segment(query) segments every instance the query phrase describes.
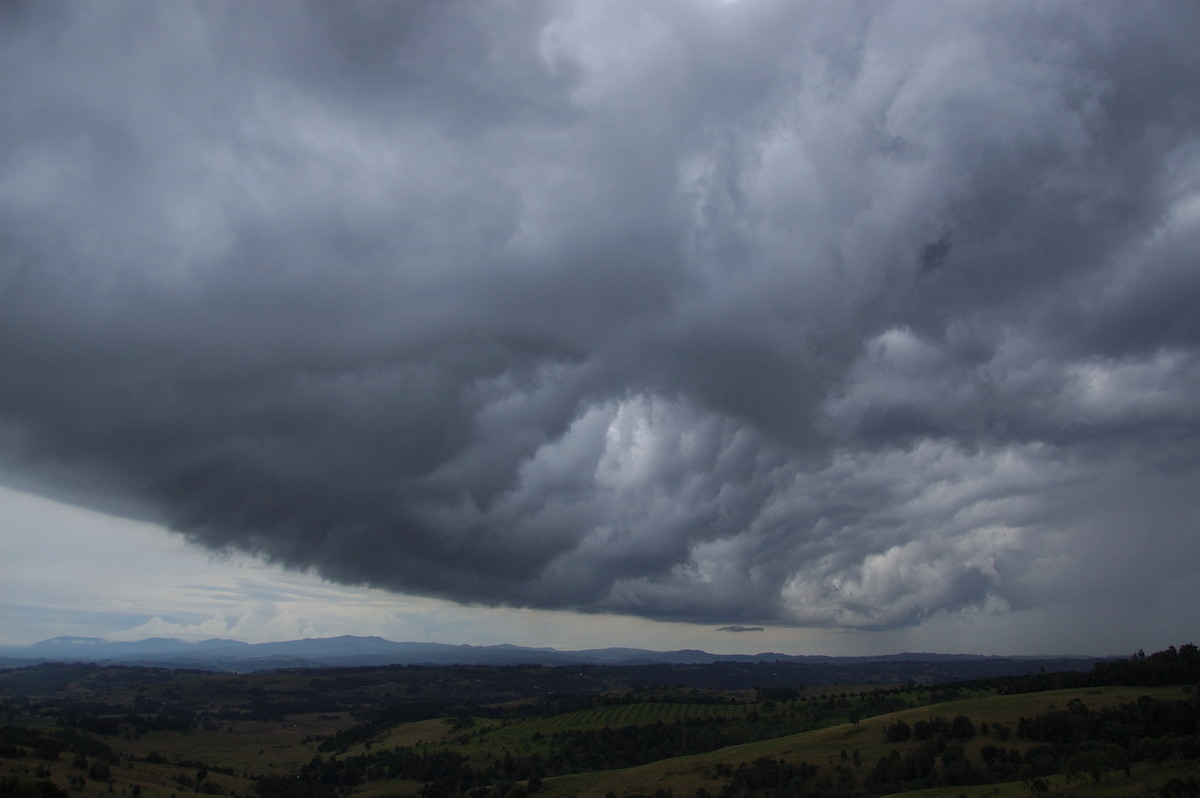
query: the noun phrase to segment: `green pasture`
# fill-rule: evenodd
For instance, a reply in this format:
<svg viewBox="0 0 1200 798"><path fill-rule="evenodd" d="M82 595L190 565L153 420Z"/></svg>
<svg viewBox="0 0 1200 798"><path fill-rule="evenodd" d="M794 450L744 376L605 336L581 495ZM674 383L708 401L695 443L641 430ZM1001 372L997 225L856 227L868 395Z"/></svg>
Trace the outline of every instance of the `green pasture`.
<svg viewBox="0 0 1200 798"><path fill-rule="evenodd" d="M454 729L450 718L398 724L384 734L370 741L352 746L345 755L351 756L399 746L430 750L450 748L478 762L489 762L506 752L549 752L549 737L561 732L673 723L678 720L715 718L735 722L744 720L757 707L743 704L687 704L666 702L608 706L568 712L553 716L505 723L482 717L474 718L475 725L462 729Z"/></svg>
<svg viewBox="0 0 1200 798"><path fill-rule="evenodd" d="M162 798L198 794L176 783L173 776L183 773L193 778L197 769L167 764L158 765L134 761L123 761L110 767L111 782L86 779L82 786L71 786L69 790L71 796L130 795L134 786L140 787L142 798ZM0 758L0 776L13 776L32 781L50 780L61 787L67 786L71 777L84 775L84 771L73 767L73 752L65 750L58 760L50 761L29 757L15 758ZM225 795L254 795L254 782L240 774L233 777L211 771L207 780L220 788ZM36 770L40 767L49 772L49 776L36 776ZM214 760L211 764L225 764ZM113 746L114 750L123 751L119 747Z"/></svg>
<svg viewBox="0 0 1200 798"><path fill-rule="evenodd" d="M619 796L632 793L652 795L659 789L672 789L676 795L693 795L698 787L715 794L727 780L713 777L716 764L736 765L766 756L792 762L804 761L817 765L825 774L840 760L842 751L859 751L864 771L893 749L902 751L919 744L913 741L902 743L886 742L883 728L900 720L910 724L936 716L948 719L964 714L974 722L1001 723L1015 731L1019 718L1041 715L1052 707L1061 708L1076 697L1091 709L1134 702L1142 695L1168 700L1188 695L1183 687L1108 687L1089 689L1072 689L1026 694L972 698L907 709L867 719L856 725L847 723L812 731L726 748L702 754L664 760L633 768L570 775L546 779L542 794L548 798L602 798L609 790ZM1005 785L988 785L944 791L922 791L941 796L1017 795ZM991 741L989 737L979 737L963 745L968 757L978 760L980 749ZM1014 738L1004 744L1010 748L1025 748L1035 744ZM1109 795L1103 792L1078 792L1082 795ZM1029 794L1019 783L1020 793ZM1113 795L1134 794L1129 792L1117 792Z"/></svg>
<svg viewBox="0 0 1200 798"><path fill-rule="evenodd" d="M981 691L952 701L911 707L884 715L694 755L663 760L638 767L547 778L542 793L547 798L602 798L609 790L619 796L670 789L677 796L692 796L699 787L715 794L727 779L715 775L716 764L736 765L763 757L816 764L825 775L856 752L862 764L855 774L858 779L893 749L903 752L920 743L886 741L883 728L902 720L910 725L936 717L967 716L977 728L980 723L1008 726L1014 736L1001 744L1022 750L1034 744L1015 738L1019 718L1038 716L1077 700L1094 710L1137 701L1142 696L1169 700L1188 696L1184 687L1106 687L999 696ZM195 769L138 762L154 750L171 763L186 760L234 770L234 777L210 771L209 778L228 793L253 794L252 775L293 775L319 752L317 738L354 724L349 715L332 716L315 713L289 716L284 722L236 721L219 723L218 729L150 732L137 739L101 737L124 761L112 769L114 794L139 786L145 798L164 798L195 794L173 781L175 774ZM804 704L656 703L619 704L574 711L548 717L506 722L480 717L463 727L462 717L399 724L367 743L352 747L347 756L396 747L432 750L448 747L483 765L510 751L516 756L548 751L556 733L717 718L730 724L754 724L751 713L783 723ZM1161 766L1137 765L1129 777L1112 773L1095 782L1068 784L1062 775L1047 779L1053 795L1108 796L1154 794L1169 777L1194 775L1195 763L1172 762ZM1030 794L1024 784L1012 783L918 791L904 794L924 798L1013 798ZM73 773L71 752L64 752L59 760L43 763L31 758L0 758L0 775L14 774L31 779L30 769L40 764L48 768L55 783L64 784ZM396 780L367 783L348 793L369 798L416 794L421 784ZM960 743L968 758L978 762L981 747L994 742L990 734ZM108 795L109 784L91 781L71 790L72 795ZM27 725L44 726L46 722L29 717ZM915 701L921 699L914 693L902 697Z"/></svg>
<svg viewBox="0 0 1200 798"><path fill-rule="evenodd" d="M115 750L143 758L154 750L169 761L187 760L208 762L232 768L239 773L265 774L291 772L308 763L317 752L318 742L303 742L307 738L330 734L353 723L351 719L327 720L315 714L289 716L284 722L246 721L222 722L217 731L202 730L150 732L133 741L104 738Z"/></svg>
<svg viewBox="0 0 1200 798"><path fill-rule="evenodd" d="M1173 778L1197 777L1196 762L1170 762L1152 765L1141 764L1131 767L1131 775L1127 777L1122 773L1107 774L1098 782L1092 781L1069 783L1063 775L1044 778L1049 788L1048 796L1073 796L1077 798L1125 798L1129 796L1157 796L1164 783ZM1021 781L962 787L945 787L894 793L883 798L959 798L964 795L968 798L1030 798L1031 792Z"/></svg>
<svg viewBox="0 0 1200 798"><path fill-rule="evenodd" d="M650 725L657 723L673 723L678 720L717 718L732 720L742 720L753 707L743 704L638 703L594 708L564 713L550 717L527 720L498 729L491 735L497 739L524 738L537 733L548 735L564 731L598 729L606 727L616 727Z"/></svg>
<svg viewBox="0 0 1200 798"><path fill-rule="evenodd" d="M449 746L453 739L462 735L463 731L453 729L448 719L440 718L398 724L379 737L369 741L371 748L382 748L387 749L397 747L405 748L432 747L441 748ZM367 753L371 750L364 742L353 746L348 751L349 756ZM478 719L477 724L483 725L488 723L487 719Z"/></svg>

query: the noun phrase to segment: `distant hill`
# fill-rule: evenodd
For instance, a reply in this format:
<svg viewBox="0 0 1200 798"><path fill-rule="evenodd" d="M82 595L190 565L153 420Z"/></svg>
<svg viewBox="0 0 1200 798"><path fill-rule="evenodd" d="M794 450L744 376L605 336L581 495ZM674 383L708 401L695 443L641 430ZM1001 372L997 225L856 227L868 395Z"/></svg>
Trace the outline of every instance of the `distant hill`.
<svg viewBox="0 0 1200 798"><path fill-rule="evenodd" d="M191 642L170 638L152 638L131 642L112 642L101 638L64 636L41 641L30 646L0 648L0 666L11 667L46 662L99 662L232 672L246 672L287 668L350 667L395 665L619 665L629 667L663 665L697 665L709 663L783 663L812 666L817 684L816 672L841 674L826 683L844 682L852 679L886 682L981 678L997 675L1021 674L1040 669L1051 671L1086 670L1099 659L1084 657L999 657L964 654L908 653L868 657L796 656L770 652L744 655L720 655L697 650L659 651L629 648L607 648L573 651L527 647L506 644L482 646L421 642L397 642L378 637L346 636L253 644L225 638Z"/></svg>

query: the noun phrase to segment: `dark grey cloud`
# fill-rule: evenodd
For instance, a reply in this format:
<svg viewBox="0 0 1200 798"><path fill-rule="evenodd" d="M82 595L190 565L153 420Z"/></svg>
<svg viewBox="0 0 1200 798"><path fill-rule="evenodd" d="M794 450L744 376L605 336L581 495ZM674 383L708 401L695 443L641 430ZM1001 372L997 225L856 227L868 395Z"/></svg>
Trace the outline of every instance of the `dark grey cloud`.
<svg viewBox="0 0 1200 798"><path fill-rule="evenodd" d="M0 32L0 446L8 481L61 498L155 520L210 548L243 550L335 580L469 602L609 612L716 623L893 626L972 608L994 611L1111 600L1118 585L1144 583L1135 604L1200 566L1200 415L1197 411L1200 277L1200 61L1193 40L1200 18L1194 3L1060 5L1026 3L607 3L15 4Z"/></svg>

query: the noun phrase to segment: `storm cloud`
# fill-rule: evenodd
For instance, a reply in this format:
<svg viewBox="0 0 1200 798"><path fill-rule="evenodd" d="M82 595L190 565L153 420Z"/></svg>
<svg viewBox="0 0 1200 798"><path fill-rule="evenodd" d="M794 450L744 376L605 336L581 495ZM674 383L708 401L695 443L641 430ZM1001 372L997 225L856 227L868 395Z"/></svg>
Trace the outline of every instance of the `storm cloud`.
<svg viewBox="0 0 1200 798"><path fill-rule="evenodd" d="M163 524L206 548L243 551L332 580L470 603L607 612L709 623L889 627L965 610L994 612L1099 601L1138 584L1123 600L1135 605L1200 567L1200 52L1196 3L678 2L650 3L6 3L0 39L0 448L5 480L29 490Z"/></svg>

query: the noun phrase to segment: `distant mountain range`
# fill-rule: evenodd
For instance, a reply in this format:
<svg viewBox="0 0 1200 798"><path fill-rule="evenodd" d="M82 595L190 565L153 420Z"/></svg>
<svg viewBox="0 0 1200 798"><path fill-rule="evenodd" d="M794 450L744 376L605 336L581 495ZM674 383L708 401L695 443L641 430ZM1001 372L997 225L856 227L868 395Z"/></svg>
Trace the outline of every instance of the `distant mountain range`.
<svg viewBox="0 0 1200 798"><path fill-rule="evenodd" d="M401 665L590 665L701 664L717 662L783 662L817 665L902 662L951 663L1010 663L1031 669L1051 663L1054 670L1083 670L1099 659L1087 657L994 657L966 654L907 653L864 657L801 656L767 652L750 655L720 655L697 650L657 651L629 648L606 648L575 651L525 647L508 644L480 646L419 642L395 642L378 637L346 636L254 644L217 638L192 643L172 638L151 638L133 642L113 642L101 638L60 636L23 647L0 647L0 666L18 666L44 662L97 662L239 672L289 668Z"/></svg>

